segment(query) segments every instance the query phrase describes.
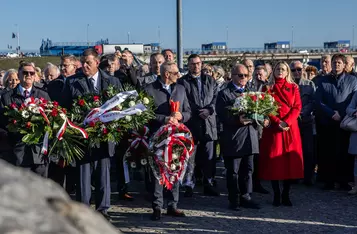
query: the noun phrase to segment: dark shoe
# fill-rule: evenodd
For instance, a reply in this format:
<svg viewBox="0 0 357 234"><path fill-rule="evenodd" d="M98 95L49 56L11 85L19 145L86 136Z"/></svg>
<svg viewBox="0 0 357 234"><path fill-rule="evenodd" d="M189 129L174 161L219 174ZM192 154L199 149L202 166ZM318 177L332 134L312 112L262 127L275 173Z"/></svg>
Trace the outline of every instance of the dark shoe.
<svg viewBox="0 0 357 234"><path fill-rule="evenodd" d="M279 193L278 195L274 195L273 206L278 207L281 205L280 197Z"/></svg>
<svg viewBox="0 0 357 234"><path fill-rule="evenodd" d="M282 204L285 206L289 206L289 207L293 206L293 205L289 197L289 194L282 194Z"/></svg>
<svg viewBox="0 0 357 234"><path fill-rule="evenodd" d="M264 194L269 194L269 191L265 189L260 185L256 185L258 186L253 187L253 192Z"/></svg>
<svg viewBox="0 0 357 234"><path fill-rule="evenodd" d="M100 211L100 213L106 220L111 221L111 216L106 212L108 211Z"/></svg>
<svg viewBox="0 0 357 234"><path fill-rule="evenodd" d="M161 219L161 209L154 209L153 213L151 217L151 220L156 221Z"/></svg>
<svg viewBox="0 0 357 234"><path fill-rule="evenodd" d="M240 206L245 208L254 209L260 209L260 205L256 203L252 200L246 200L248 199L241 198L240 202Z"/></svg>
<svg viewBox="0 0 357 234"><path fill-rule="evenodd" d="M214 186L207 186L205 187L204 188L204 195L209 196L220 196L220 193L216 191L213 187Z"/></svg>
<svg viewBox="0 0 357 234"><path fill-rule="evenodd" d="M239 205L236 203L230 203L229 205L229 209L232 210L236 211L240 211Z"/></svg>
<svg viewBox="0 0 357 234"><path fill-rule="evenodd" d="M185 213L182 211L177 210L179 209L168 209L167 211L167 215L175 217L186 217Z"/></svg>
<svg viewBox="0 0 357 234"><path fill-rule="evenodd" d="M192 197L193 195L193 189L191 187L187 186L184 194L184 197Z"/></svg>
<svg viewBox="0 0 357 234"><path fill-rule="evenodd" d="M216 179L212 179L212 184L215 188L217 186L217 182Z"/></svg>
<svg viewBox="0 0 357 234"><path fill-rule="evenodd" d="M127 193L122 193L124 194L120 193L119 192L118 198L119 196L119 200L133 201L134 199L132 196Z"/></svg>

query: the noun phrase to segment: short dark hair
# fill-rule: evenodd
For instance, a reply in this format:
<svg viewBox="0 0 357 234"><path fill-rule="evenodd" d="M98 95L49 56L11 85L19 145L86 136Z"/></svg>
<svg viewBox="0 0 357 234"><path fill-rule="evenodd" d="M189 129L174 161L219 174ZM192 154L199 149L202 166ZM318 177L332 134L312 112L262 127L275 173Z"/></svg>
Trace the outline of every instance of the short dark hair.
<svg viewBox="0 0 357 234"><path fill-rule="evenodd" d="M345 65L346 63L346 56L340 53L336 54L333 55L331 60L333 61L337 59L341 59Z"/></svg>
<svg viewBox="0 0 357 234"><path fill-rule="evenodd" d="M118 57L114 54L108 54L103 56L102 56L100 60L101 62L106 60L112 62L114 62Z"/></svg>
<svg viewBox="0 0 357 234"><path fill-rule="evenodd" d="M197 54L191 54L188 58L188 62L192 59L196 58L200 58L201 59L199 55Z"/></svg>
<svg viewBox="0 0 357 234"><path fill-rule="evenodd" d="M121 53L131 53L129 54L133 55L132 51L128 50L130 49L125 48Z"/></svg>
<svg viewBox="0 0 357 234"><path fill-rule="evenodd" d="M86 57L91 55L97 59L98 59L98 55L97 51L93 48L89 48L85 50L84 51L82 54L83 57Z"/></svg>
<svg viewBox="0 0 357 234"><path fill-rule="evenodd" d="M166 49L162 51L162 55L163 55L167 52L171 52L173 54L175 53L170 49Z"/></svg>

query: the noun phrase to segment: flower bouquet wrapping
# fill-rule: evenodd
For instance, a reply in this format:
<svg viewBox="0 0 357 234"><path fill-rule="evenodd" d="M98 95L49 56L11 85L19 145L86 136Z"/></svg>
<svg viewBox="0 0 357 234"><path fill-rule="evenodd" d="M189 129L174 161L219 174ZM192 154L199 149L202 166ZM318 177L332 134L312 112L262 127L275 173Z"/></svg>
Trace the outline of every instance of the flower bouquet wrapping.
<svg viewBox="0 0 357 234"><path fill-rule="evenodd" d="M276 115L278 108L278 104L270 93L266 92L244 92L238 96L235 100L232 108L231 109L236 115L245 114L246 118L254 120L259 124L263 122L265 117L271 115Z"/></svg>
<svg viewBox="0 0 357 234"><path fill-rule="evenodd" d="M82 139L89 137L85 130L72 123L67 117L67 110L59 106L57 102L48 101L42 98L36 98L30 97L25 100L24 103L19 106L13 102L9 107L6 107L5 115L7 116L10 122L7 127L10 132L23 134L22 141L26 144L30 145L42 143L41 153L44 155L60 155L65 164L73 161L77 158L82 158L84 154Z"/></svg>
<svg viewBox="0 0 357 234"><path fill-rule="evenodd" d="M147 166L148 162L148 151L149 145L148 140L149 128L145 125L142 129L138 130L139 131L133 130L131 133L131 139L128 140L130 144L124 156L124 162L126 162L131 168L135 168L139 165L143 166Z"/></svg>
<svg viewBox="0 0 357 234"><path fill-rule="evenodd" d="M111 142L116 143L120 141L124 133L132 129L140 129L151 119L155 117L152 107L153 104L147 96L142 92L139 93L135 90L118 92L120 91L111 86L100 94L96 95L90 94L80 97L74 102L71 111L71 118L77 123L82 125L89 134L89 147L99 147L101 142Z"/></svg>
<svg viewBox="0 0 357 234"><path fill-rule="evenodd" d="M152 137L150 141L149 149L151 153L149 157L149 164L156 179L169 190L171 190L174 183L178 181L182 182L186 169L188 160L194 150L194 144L192 135L188 128L183 123L176 124L178 125L170 124L163 125ZM173 112L177 112L179 107L179 102L170 101L171 111Z"/></svg>

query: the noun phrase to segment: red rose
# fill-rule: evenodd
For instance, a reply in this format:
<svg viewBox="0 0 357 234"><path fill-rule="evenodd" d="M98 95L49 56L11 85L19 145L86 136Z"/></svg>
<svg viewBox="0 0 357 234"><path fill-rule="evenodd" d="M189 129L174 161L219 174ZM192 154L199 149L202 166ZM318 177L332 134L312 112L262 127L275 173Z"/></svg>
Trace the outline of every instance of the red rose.
<svg viewBox="0 0 357 234"><path fill-rule="evenodd" d="M265 98L265 94L263 93L261 95L263 100Z"/></svg>
<svg viewBox="0 0 357 234"><path fill-rule="evenodd" d="M56 107L60 104L56 101L53 102L54 107Z"/></svg>
<svg viewBox="0 0 357 234"><path fill-rule="evenodd" d="M12 122L14 124L18 123L16 122L18 121L14 119Z"/></svg>
<svg viewBox="0 0 357 234"><path fill-rule="evenodd" d="M93 100L96 102L100 100L100 97L98 96L93 96Z"/></svg>
<svg viewBox="0 0 357 234"><path fill-rule="evenodd" d="M65 114L67 114L67 110L64 108L62 108L62 112Z"/></svg>
<svg viewBox="0 0 357 234"><path fill-rule="evenodd" d="M25 126L27 128L31 128L31 122L27 122Z"/></svg>
<svg viewBox="0 0 357 234"><path fill-rule="evenodd" d="M12 103L11 105L10 103L10 108L12 109L16 109L17 107L16 103Z"/></svg>
<svg viewBox="0 0 357 234"><path fill-rule="evenodd" d="M47 102L47 100L41 97L40 100L43 104L46 104Z"/></svg>
<svg viewBox="0 0 357 234"><path fill-rule="evenodd" d="M106 134L104 135L108 134L108 129L106 128L103 129L103 134Z"/></svg>
<svg viewBox="0 0 357 234"><path fill-rule="evenodd" d="M122 130L119 128L116 130L119 132Z"/></svg>
<svg viewBox="0 0 357 234"><path fill-rule="evenodd" d="M257 100L257 96L253 95L250 96L253 101L256 102Z"/></svg>
<svg viewBox="0 0 357 234"><path fill-rule="evenodd" d="M80 106L84 106L85 105L85 101L82 99L81 98L78 102L78 103Z"/></svg>
<svg viewBox="0 0 357 234"><path fill-rule="evenodd" d="M94 122L90 122L89 125L91 127L95 127L95 123Z"/></svg>
<svg viewBox="0 0 357 234"><path fill-rule="evenodd" d="M57 109L53 109L51 113L51 116L55 117L58 116L58 112Z"/></svg>

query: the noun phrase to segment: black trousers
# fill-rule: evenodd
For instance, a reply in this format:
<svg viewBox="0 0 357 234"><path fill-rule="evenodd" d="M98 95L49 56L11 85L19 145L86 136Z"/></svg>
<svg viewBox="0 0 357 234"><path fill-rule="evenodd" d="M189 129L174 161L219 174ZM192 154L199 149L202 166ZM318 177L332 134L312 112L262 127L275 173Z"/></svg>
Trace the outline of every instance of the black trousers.
<svg viewBox="0 0 357 234"><path fill-rule="evenodd" d="M68 193L72 192L73 191L75 187L75 183L77 179L77 170L76 168L71 166L67 166L63 168L58 165L58 164L51 162L50 161L48 173L48 177L57 183L61 186L65 188Z"/></svg>
<svg viewBox="0 0 357 234"><path fill-rule="evenodd" d="M241 158L233 158L225 157L224 160L225 166L227 170L226 175L228 194L228 199L231 204L237 204L239 200L239 195L243 195L247 193L252 193L252 176L254 168L254 155L248 155L250 156L245 156Z"/></svg>
<svg viewBox="0 0 357 234"><path fill-rule="evenodd" d="M152 174L153 188L152 207L154 210L157 209L162 209L163 207L164 202L163 200L164 196L163 194L165 189L165 198L167 198L167 208L170 209L177 209L177 206L179 198L179 182L176 182L173 186L172 190L166 190L162 184L161 186L159 182Z"/></svg>
<svg viewBox="0 0 357 234"><path fill-rule="evenodd" d="M319 180L320 180L326 183L345 183L353 181L353 173L354 157L348 154L350 132L343 130L339 127L339 123L332 125L321 125L318 129L318 145L319 149L318 166L319 166L318 173Z"/></svg>
<svg viewBox="0 0 357 234"><path fill-rule="evenodd" d="M304 163L304 180L307 182L311 182L314 174L315 163L314 156L314 145L313 128L312 123L310 124L302 124L300 123L299 125L301 138L302 142L303 155Z"/></svg>
<svg viewBox="0 0 357 234"><path fill-rule="evenodd" d="M214 155L214 141L208 141L206 142L200 142L197 146L196 144L197 150L195 156L195 161L197 169L201 171L203 175L204 179L204 184L207 185L212 183L213 173L213 165L215 162Z"/></svg>

